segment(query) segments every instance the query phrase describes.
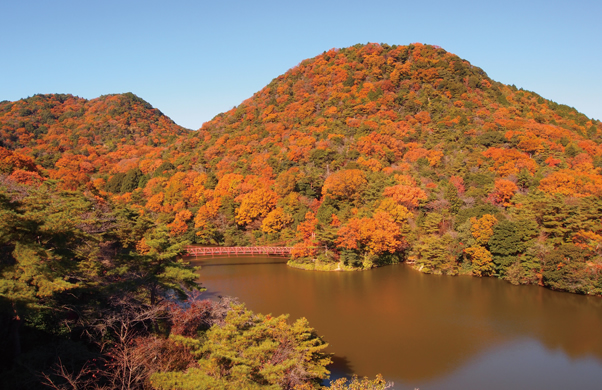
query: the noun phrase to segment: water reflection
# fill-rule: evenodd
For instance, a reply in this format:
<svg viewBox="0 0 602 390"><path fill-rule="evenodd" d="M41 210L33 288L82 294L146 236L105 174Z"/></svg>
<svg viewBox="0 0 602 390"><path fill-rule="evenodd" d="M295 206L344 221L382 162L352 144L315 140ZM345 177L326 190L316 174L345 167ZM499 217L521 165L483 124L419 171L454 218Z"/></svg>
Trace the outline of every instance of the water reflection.
<svg viewBox="0 0 602 390"><path fill-rule="evenodd" d="M339 375L350 372L371 376L380 373L401 386L428 388L484 388L472 385L500 375L509 379L496 379L499 384L488 383L487 388L556 388L570 378L582 388L599 388L602 375L602 299L554 292L533 286L513 286L497 279L424 275L403 265L391 266L366 272L340 273L307 272L286 267L282 258L239 257L201 260L194 263L202 266L200 279L211 296L224 295L237 296L256 312L277 314L290 313L292 318L307 317L311 324L330 344L330 350L336 353L337 360L332 369ZM538 377L530 382L521 372L533 372ZM545 367L553 370L544 375Z"/></svg>

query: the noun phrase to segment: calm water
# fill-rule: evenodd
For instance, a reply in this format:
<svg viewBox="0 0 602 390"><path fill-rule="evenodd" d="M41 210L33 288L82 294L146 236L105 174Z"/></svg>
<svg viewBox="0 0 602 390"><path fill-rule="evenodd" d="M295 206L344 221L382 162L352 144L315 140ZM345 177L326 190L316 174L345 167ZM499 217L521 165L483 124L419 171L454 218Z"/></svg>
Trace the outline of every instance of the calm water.
<svg viewBox="0 0 602 390"><path fill-rule="evenodd" d="M373 377L381 372L386 379L395 382L395 389L602 389L602 299L555 292L534 286L514 286L497 279L424 275L404 265L389 266L366 272L310 272L287 267L283 258L251 257L233 258L210 258L194 261L194 265L201 265L200 280L207 289L206 297L225 295L238 297L252 310L266 314L290 313L292 320L304 316L330 345L329 351L335 353L335 364L330 368L334 377L354 373Z"/></svg>

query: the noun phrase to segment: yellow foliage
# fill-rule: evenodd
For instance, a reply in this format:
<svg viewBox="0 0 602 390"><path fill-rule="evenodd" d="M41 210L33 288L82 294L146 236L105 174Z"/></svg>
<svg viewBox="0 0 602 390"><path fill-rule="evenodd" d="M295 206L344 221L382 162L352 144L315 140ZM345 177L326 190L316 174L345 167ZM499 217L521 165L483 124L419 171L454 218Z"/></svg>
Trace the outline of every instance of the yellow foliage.
<svg viewBox="0 0 602 390"><path fill-rule="evenodd" d="M479 219L473 216L470 220L471 224L471 232L477 243L482 245L486 245L493 234L493 227L498 221L494 216L489 214L485 214Z"/></svg>
<svg viewBox="0 0 602 390"><path fill-rule="evenodd" d="M376 211L376 212L383 211L388 213L392 218L395 223L399 224L403 224L411 214L407 208L403 205L399 205L391 198L385 198L380 204Z"/></svg>
<svg viewBox="0 0 602 390"><path fill-rule="evenodd" d="M440 151L430 151L428 156L427 159L429 161L429 165L433 167L438 166L440 163L443 157L443 153Z"/></svg>
<svg viewBox="0 0 602 390"><path fill-rule="evenodd" d="M275 233L280 231L283 229L293 221L292 217L284 212L283 208L276 208L267 214L266 218L263 221L261 227L263 232L268 233Z"/></svg>
<svg viewBox="0 0 602 390"><path fill-rule="evenodd" d="M412 176L396 174L395 178L398 184L408 186L415 187L418 185L416 181Z"/></svg>
<svg viewBox="0 0 602 390"><path fill-rule="evenodd" d="M489 275L493 273L495 269L491 253L485 248L481 246L477 245L472 247L466 248L464 251L471 259L473 267L472 273L476 276L485 276Z"/></svg>
<svg viewBox="0 0 602 390"><path fill-rule="evenodd" d="M237 211L236 216L237 223L240 225L248 224L259 218L266 217L271 210L275 207L279 196L274 191L263 189L259 189L243 196L242 199L241 204Z"/></svg>

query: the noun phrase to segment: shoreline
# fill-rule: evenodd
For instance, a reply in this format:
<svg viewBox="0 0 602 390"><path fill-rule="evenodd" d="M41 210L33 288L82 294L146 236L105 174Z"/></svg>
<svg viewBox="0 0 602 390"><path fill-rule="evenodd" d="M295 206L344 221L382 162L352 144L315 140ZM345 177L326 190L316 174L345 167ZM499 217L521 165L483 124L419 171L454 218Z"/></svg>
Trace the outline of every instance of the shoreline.
<svg viewBox="0 0 602 390"><path fill-rule="evenodd" d="M301 263L290 260L287 261L286 265L292 268L300 269L308 271L333 272L344 272L361 271L365 271L376 267L373 266L369 268L363 268L346 266L343 262L333 263L323 263L316 259L311 263Z"/></svg>

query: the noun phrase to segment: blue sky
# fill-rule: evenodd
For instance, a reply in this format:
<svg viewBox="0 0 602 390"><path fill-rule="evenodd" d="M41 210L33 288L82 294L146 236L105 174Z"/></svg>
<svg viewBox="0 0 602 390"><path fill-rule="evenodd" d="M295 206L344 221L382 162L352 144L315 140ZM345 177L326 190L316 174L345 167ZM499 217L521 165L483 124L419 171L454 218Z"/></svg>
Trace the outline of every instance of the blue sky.
<svg viewBox="0 0 602 390"><path fill-rule="evenodd" d="M216 1L105 1L21 0L1 2L0 7L0 100L16 100L40 93L69 93L89 99L111 93L132 92L149 102L182 126L196 129L219 113L236 106L293 66L326 50L370 42L394 44L425 43L438 45L482 68L495 80L537 92L544 97L574 107L591 118L602 119L602 1L477 1L441 1L419 2L374 0L370 1Z"/></svg>

